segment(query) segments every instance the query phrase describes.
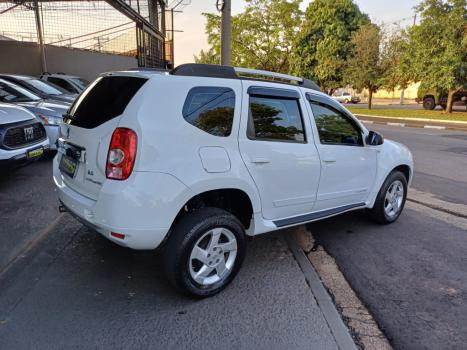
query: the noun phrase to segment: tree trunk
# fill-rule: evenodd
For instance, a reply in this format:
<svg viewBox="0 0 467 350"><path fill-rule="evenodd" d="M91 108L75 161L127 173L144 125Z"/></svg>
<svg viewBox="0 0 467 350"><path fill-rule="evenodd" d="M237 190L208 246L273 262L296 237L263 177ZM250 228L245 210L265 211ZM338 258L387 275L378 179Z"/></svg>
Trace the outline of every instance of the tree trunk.
<svg viewBox="0 0 467 350"><path fill-rule="evenodd" d="M368 109L371 110L372 108L372 100L373 92L371 88L370 87L369 92L368 105Z"/></svg>
<svg viewBox="0 0 467 350"><path fill-rule="evenodd" d="M447 101L446 108L445 112L450 114L452 113L453 101L454 94L459 90L457 89L450 89L448 93L448 97Z"/></svg>

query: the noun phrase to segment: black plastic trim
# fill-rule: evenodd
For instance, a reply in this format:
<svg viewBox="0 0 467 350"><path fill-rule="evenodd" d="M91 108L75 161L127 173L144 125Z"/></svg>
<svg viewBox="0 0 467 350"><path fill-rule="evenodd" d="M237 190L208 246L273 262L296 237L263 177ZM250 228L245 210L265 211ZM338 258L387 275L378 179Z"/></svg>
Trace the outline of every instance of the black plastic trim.
<svg viewBox="0 0 467 350"><path fill-rule="evenodd" d="M15 150L32 146L32 145L37 144L43 142L47 138L47 134L43 124L35 119L30 119L22 121L5 124L0 124L0 149L9 150ZM9 129L21 127L31 126L35 124L39 124L42 129L44 134L42 138L30 141L30 142L14 147L10 147L4 144L4 139L5 135Z"/></svg>
<svg viewBox="0 0 467 350"><path fill-rule="evenodd" d="M278 227L282 227L297 224L308 222L327 217L335 215L353 209L354 209L366 206L364 202L358 203L339 207L322 211L311 213L290 218L273 221L274 224Z"/></svg>
<svg viewBox="0 0 467 350"><path fill-rule="evenodd" d="M321 91L318 85L311 80L303 78L302 82L287 83L282 81L277 81L260 78L245 77L237 75L233 66L229 66L206 64L202 64L186 63L178 66L169 72L171 75L184 76L189 76L210 77L232 79L263 81L293 85L318 91Z"/></svg>
<svg viewBox="0 0 467 350"><path fill-rule="evenodd" d="M256 86L250 86L247 90L247 94L254 96L260 96L273 97L289 99L298 99L300 98L300 94L295 90L277 88L273 88Z"/></svg>
<svg viewBox="0 0 467 350"><path fill-rule="evenodd" d="M233 67L229 66L216 65L206 64L182 64L173 69L170 73L171 75L182 76L192 76L211 77L220 78L235 79L239 79Z"/></svg>

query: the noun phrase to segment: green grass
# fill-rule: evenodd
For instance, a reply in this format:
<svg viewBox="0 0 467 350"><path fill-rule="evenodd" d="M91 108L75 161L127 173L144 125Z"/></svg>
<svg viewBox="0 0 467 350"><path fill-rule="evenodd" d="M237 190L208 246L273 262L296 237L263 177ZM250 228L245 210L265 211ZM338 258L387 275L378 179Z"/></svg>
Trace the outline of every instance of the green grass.
<svg viewBox="0 0 467 350"><path fill-rule="evenodd" d="M357 114L361 114L379 116L384 116L396 118L416 118L435 119L444 120L467 121L467 112L461 112L457 111L450 114L444 113L443 111L439 110L430 111L421 109L422 110L396 109L374 109L370 110L366 108L350 107L347 107L352 113Z"/></svg>

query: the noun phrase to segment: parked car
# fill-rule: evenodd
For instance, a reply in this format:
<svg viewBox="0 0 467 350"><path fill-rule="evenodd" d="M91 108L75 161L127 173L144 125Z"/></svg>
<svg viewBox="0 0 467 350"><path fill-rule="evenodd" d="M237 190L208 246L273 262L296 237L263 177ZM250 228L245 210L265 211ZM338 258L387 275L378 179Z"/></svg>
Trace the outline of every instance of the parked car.
<svg viewBox="0 0 467 350"><path fill-rule="evenodd" d="M77 96L77 94L72 94L58 86L52 84L34 77L22 75L0 74L0 78L11 82L24 88L30 91L38 96L43 99L50 100L59 101L71 104Z"/></svg>
<svg viewBox="0 0 467 350"><path fill-rule="evenodd" d="M436 91L438 90L428 88L422 83L419 88L417 92L417 98L414 100L418 103L422 103L424 109L429 110L433 110L436 106L440 106L445 110L447 106L448 93L444 91ZM460 90L454 94L453 99L453 105L460 106L465 106L467 109L467 90Z"/></svg>
<svg viewBox="0 0 467 350"><path fill-rule="evenodd" d="M49 149L49 142L43 125L33 114L26 109L12 104L0 103L0 169L12 168L41 158L45 150Z"/></svg>
<svg viewBox="0 0 467 350"><path fill-rule="evenodd" d="M344 104L351 103L358 103L361 101L359 97L355 96L352 96L350 93L346 92L339 92L341 93L333 94L332 98L341 103L346 103Z"/></svg>
<svg viewBox="0 0 467 350"><path fill-rule="evenodd" d="M222 290L236 275L245 256L246 236L253 236L333 216L347 211L366 208L373 219L382 224L394 223L402 212L413 171L412 155L406 147L369 130L342 105L316 89L316 84L306 79L269 72L223 66L187 64L168 72L127 71L103 74L88 87L73 104L62 125L58 152L53 163L53 176L58 192L61 210L70 212L84 223L115 243L134 249L153 249L160 246L164 256L164 267L169 280L183 292L196 297L210 296ZM281 81L264 81L264 76Z"/></svg>
<svg viewBox="0 0 467 350"><path fill-rule="evenodd" d="M54 84L73 94L79 94L91 83L87 80L76 76L68 75L61 73L54 74L44 73L40 78L46 81Z"/></svg>
<svg viewBox="0 0 467 350"><path fill-rule="evenodd" d="M69 104L63 102L43 100L38 96L27 90L17 85L3 79L0 79L0 102L11 103L24 107L33 113L44 124L50 143L50 149L55 150L58 137L59 125L63 120L63 116L69 108Z"/></svg>

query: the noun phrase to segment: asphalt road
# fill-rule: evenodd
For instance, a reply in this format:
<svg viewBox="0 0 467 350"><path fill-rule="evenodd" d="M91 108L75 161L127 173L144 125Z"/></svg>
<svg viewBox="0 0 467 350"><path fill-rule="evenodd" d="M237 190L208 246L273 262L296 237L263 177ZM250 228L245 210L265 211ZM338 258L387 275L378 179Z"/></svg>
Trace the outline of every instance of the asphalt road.
<svg viewBox="0 0 467 350"><path fill-rule="evenodd" d="M195 301L179 295L168 285L160 267L159 253L135 251L119 247L99 235L84 228L65 213L48 236L26 260L14 265L0 280L0 350L40 349L295 349L338 349L335 341L303 275L286 244L282 232L257 238L250 242L244 266L235 280L225 291L209 299Z"/></svg>
<svg viewBox="0 0 467 350"><path fill-rule="evenodd" d="M0 267L0 271L21 251L45 231L47 227L57 216L57 198L55 190L51 184L51 179L52 173L50 156L47 158L11 172L4 172L0 173Z"/></svg>
<svg viewBox="0 0 467 350"><path fill-rule="evenodd" d="M379 125L375 124L368 124L368 128L382 133L384 137L405 144L413 153L415 165L415 176L412 184L414 188L426 192L432 193L441 199L452 202L467 204L467 133L458 131L450 131Z"/></svg>
<svg viewBox="0 0 467 350"><path fill-rule="evenodd" d="M396 349L464 349L467 342L467 235L466 229L455 224L458 218L448 215L442 220L435 218L432 210L414 210L410 202L397 222L388 226L379 226L369 222L364 212L357 212L308 225L310 230L318 241L336 261L339 267L353 288L372 313L380 326ZM467 200L467 133L375 125L369 125L373 129L380 131L387 137L406 144L413 151L416 170L413 183L413 188L434 194L442 200L465 204Z"/></svg>
<svg viewBox="0 0 467 350"><path fill-rule="evenodd" d="M285 241L286 232L280 232L255 238L249 243L245 262L238 276L226 290L212 298L196 301L181 296L172 289L162 272L159 252L134 251L120 247L84 227L67 214L59 214L57 200L51 176L51 160L47 159L27 166L0 179L0 350L45 349L263 349L337 349L335 338L302 272Z"/></svg>

